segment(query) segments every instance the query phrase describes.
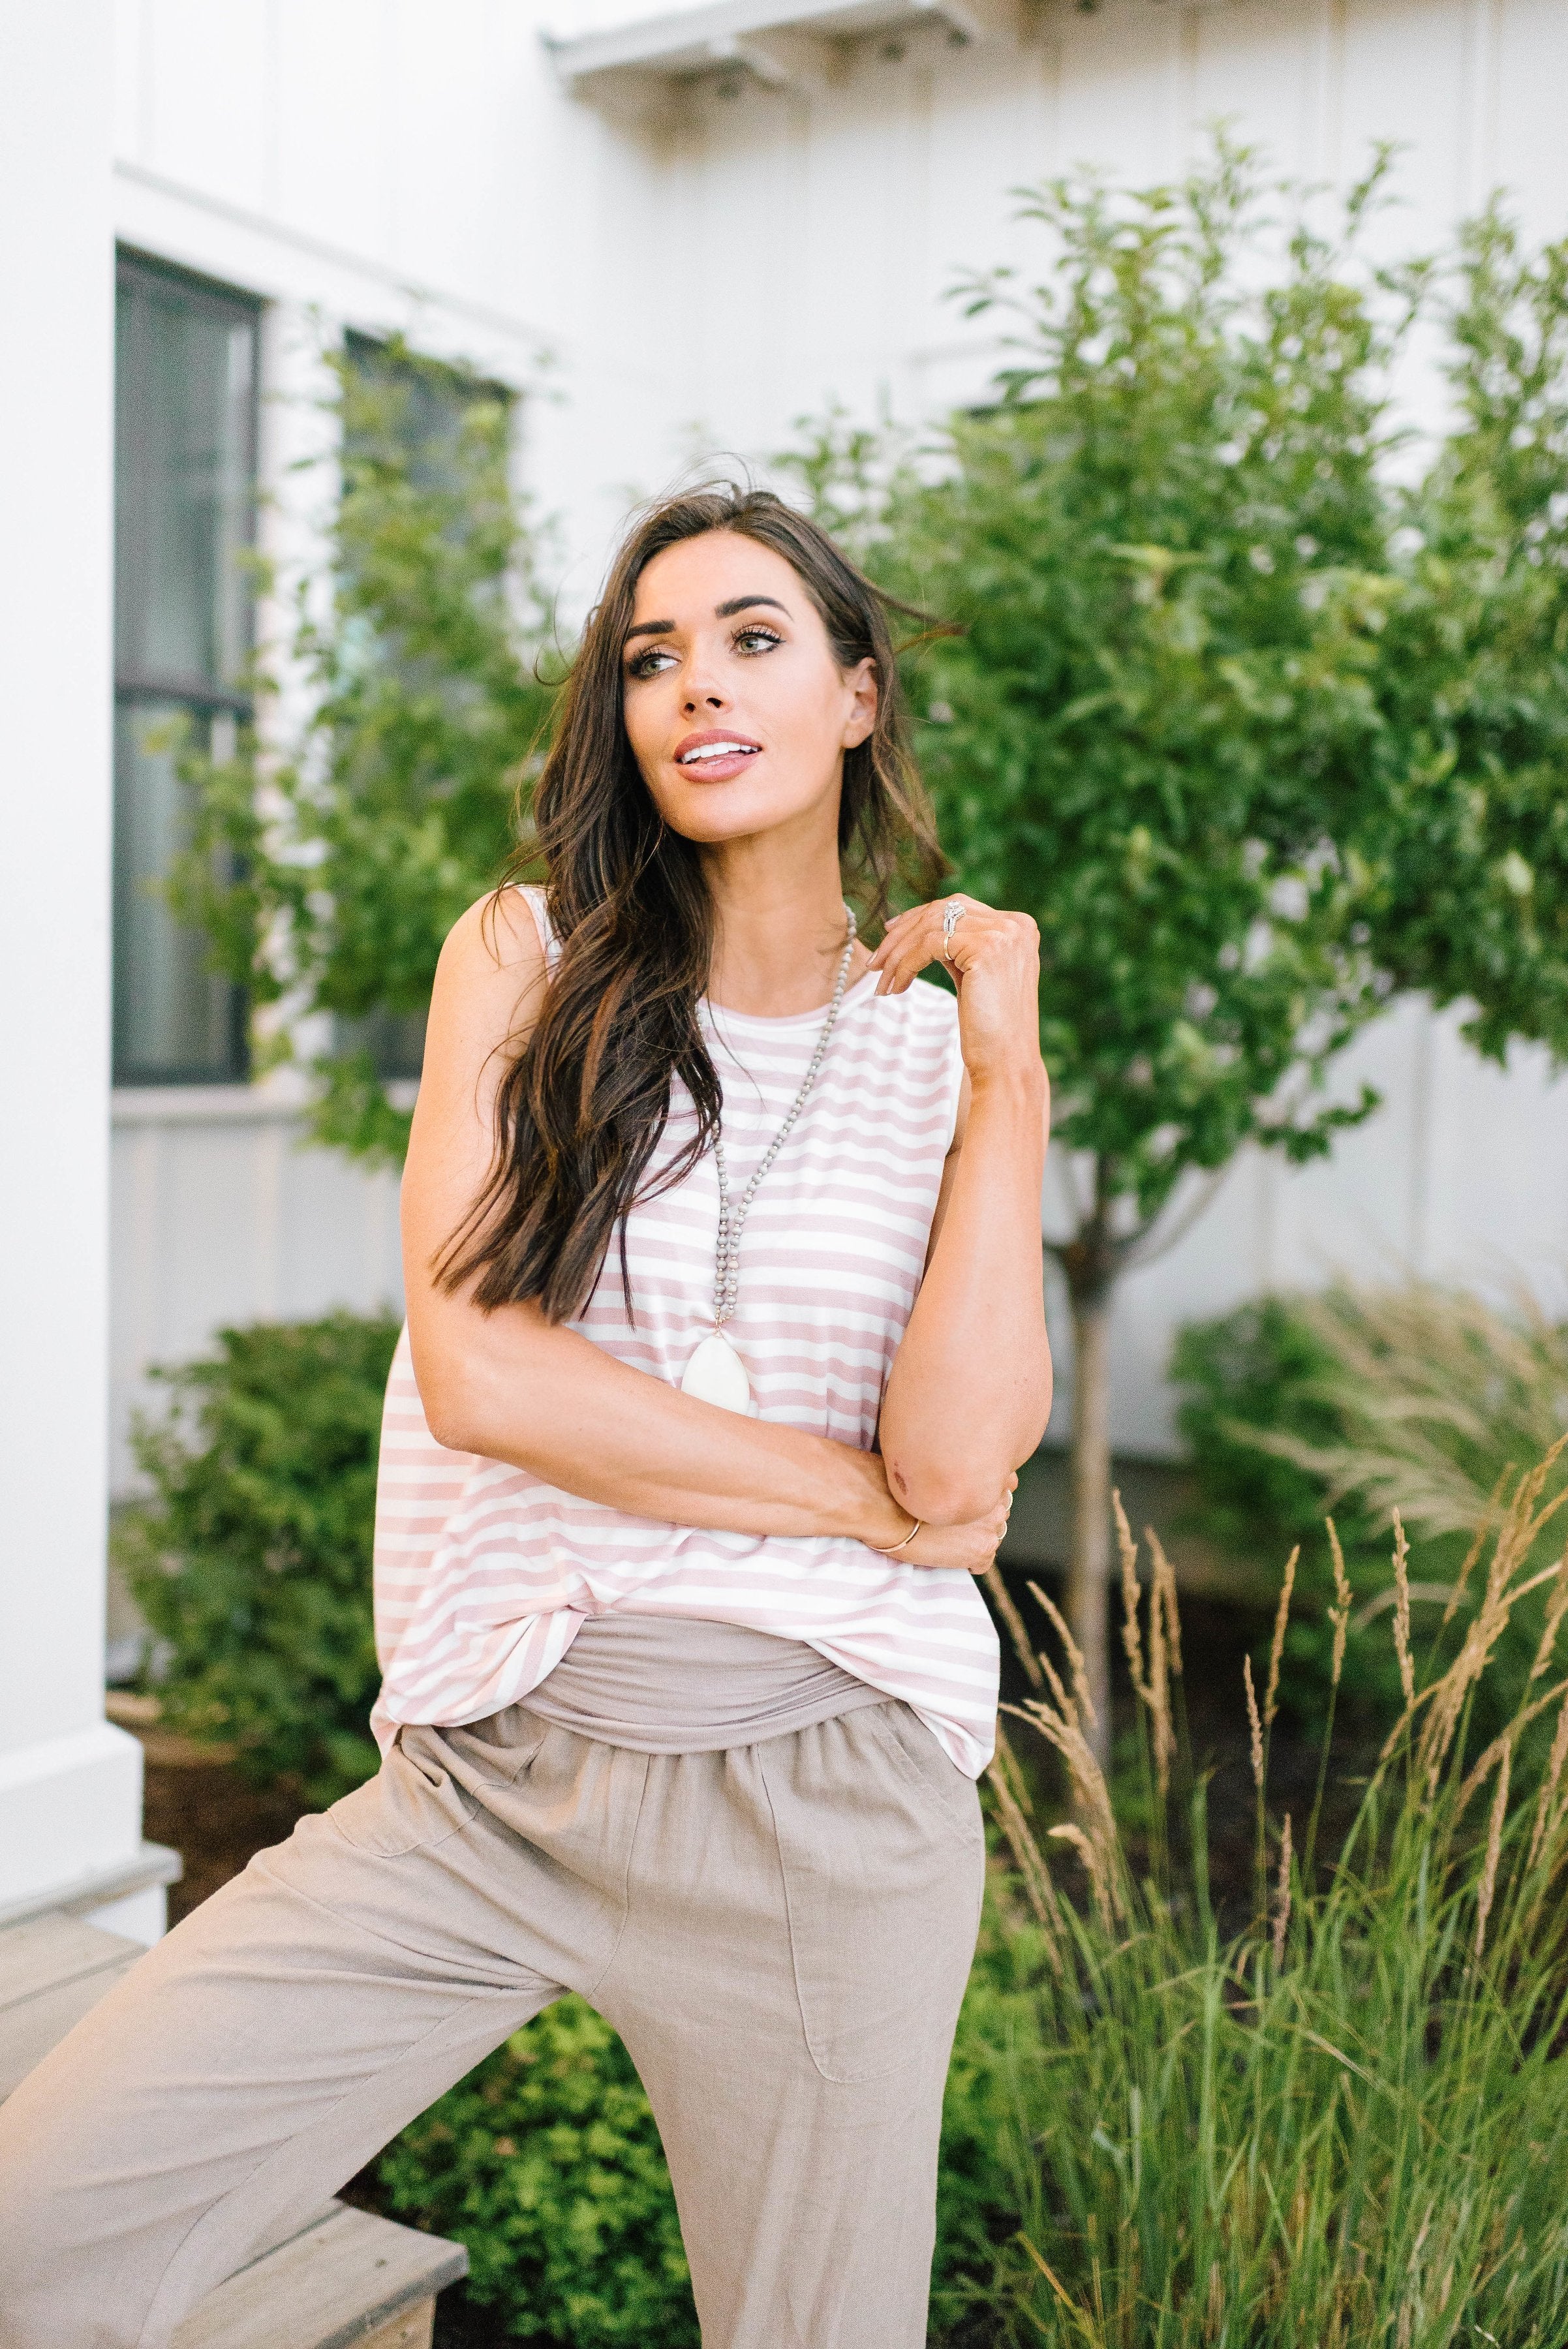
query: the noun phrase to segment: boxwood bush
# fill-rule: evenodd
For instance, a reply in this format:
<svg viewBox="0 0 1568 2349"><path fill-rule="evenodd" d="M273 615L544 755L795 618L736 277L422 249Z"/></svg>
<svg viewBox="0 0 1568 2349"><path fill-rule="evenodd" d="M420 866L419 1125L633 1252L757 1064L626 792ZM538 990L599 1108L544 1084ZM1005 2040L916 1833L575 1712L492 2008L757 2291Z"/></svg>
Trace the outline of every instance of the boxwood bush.
<svg viewBox="0 0 1568 2349"><path fill-rule="evenodd" d="M1324 1518L1332 1504L1327 1479L1256 1441L1282 1434L1326 1446L1345 1436L1344 1414L1332 1394L1332 1358L1291 1299L1274 1295L1247 1303L1222 1317L1188 1325L1177 1334L1169 1372L1179 1398L1177 1420L1192 1470L1192 1496L1183 1526L1247 1562L1266 1561L1273 1572L1293 1546L1302 1545L1296 1601L1287 1630L1282 1702L1297 1722L1316 1722L1326 1707L1334 1636L1328 1617L1334 1588ZM1354 1629L1347 1640L1340 1696L1353 1707L1390 1717L1398 1710L1401 1688L1384 1626ZM1333 1506L1353 1585L1363 1599L1388 1585L1389 1545L1366 1511L1344 1496Z"/></svg>
<svg viewBox="0 0 1568 2349"><path fill-rule="evenodd" d="M392 1317L337 1312L316 1320L257 1324L220 1331L211 1358L154 1372L171 1396L166 1413L138 1417L132 1444L151 1495L120 1520L115 1545L132 1592L157 1640L157 1688L166 1722L197 1739L234 1746L238 1769L254 1783L291 1780L307 1805L324 1806L373 1774L379 1759L366 1723L378 1683L372 1625L371 1547L382 1394L400 1323Z"/></svg>
<svg viewBox="0 0 1568 2349"><path fill-rule="evenodd" d="M402 2134L381 2157L377 2176L384 2209L431 2230L463 2240L471 2255L466 2300L493 2312L506 2339L572 2349L697 2349L699 2335L673 2197L653 2116L630 2058L612 2028L580 1999L567 1996L517 2033Z"/></svg>

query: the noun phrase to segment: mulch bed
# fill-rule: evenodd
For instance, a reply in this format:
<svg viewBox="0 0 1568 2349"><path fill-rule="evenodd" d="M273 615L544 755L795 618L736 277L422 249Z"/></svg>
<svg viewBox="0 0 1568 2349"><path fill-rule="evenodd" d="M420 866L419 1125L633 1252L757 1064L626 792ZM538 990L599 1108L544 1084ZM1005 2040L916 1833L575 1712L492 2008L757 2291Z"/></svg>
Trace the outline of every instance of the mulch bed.
<svg viewBox="0 0 1568 2349"><path fill-rule="evenodd" d="M183 1738L140 1726L133 1728L144 1748L144 1833L150 1840L172 1846L185 1861L182 1880L170 1889L170 1923L176 1923L245 1866L254 1853L286 1839L301 1810L296 1797L274 1788L258 1789L247 1784L225 1758L214 1760Z"/></svg>

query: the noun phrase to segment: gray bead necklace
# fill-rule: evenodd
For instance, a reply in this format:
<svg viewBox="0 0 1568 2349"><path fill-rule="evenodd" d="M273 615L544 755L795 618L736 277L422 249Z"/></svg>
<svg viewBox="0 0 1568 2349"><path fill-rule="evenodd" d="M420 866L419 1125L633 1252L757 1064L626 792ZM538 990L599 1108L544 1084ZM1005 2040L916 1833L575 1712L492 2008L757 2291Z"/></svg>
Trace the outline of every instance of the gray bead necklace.
<svg viewBox="0 0 1568 2349"><path fill-rule="evenodd" d="M773 1141L742 1193L738 1206L732 1206L722 1133L715 1133L714 1147L720 1201L715 1270L712 1332L698 1342L681 1381L681 1392L722 1407L746 1413L752 1409L751 1385L744 1364L723 1331L734 1314L737 1299L740 1240L749 1210L757 1191L799 1118L825 1059L841 1009L857 931L854 911L846 904L848 928L830 1002L812 1059L793 1102Z"/></svg>

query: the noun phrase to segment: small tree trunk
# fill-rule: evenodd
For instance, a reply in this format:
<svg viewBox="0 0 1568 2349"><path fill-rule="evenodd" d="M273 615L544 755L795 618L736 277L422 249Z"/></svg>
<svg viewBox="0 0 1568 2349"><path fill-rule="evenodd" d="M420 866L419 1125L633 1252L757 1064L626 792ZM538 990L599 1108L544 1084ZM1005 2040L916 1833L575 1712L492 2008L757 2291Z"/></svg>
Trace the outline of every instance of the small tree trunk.
<svg viewBox="0 0 1568 2349"><path fill-rule="evenodd" d="M1109 1763L1111 1722L1109 1605L1111 1462L1109 1434L1109 1334L1112 1282L1099 1273L1075 1283L1068 1273L1074 1334L1074 1398L1071 1448L1072 1514L1065 1614L1083 1655L1087 1682L1097 1717L1094 1729L1085 1728L1103 1768Z"/></svg>

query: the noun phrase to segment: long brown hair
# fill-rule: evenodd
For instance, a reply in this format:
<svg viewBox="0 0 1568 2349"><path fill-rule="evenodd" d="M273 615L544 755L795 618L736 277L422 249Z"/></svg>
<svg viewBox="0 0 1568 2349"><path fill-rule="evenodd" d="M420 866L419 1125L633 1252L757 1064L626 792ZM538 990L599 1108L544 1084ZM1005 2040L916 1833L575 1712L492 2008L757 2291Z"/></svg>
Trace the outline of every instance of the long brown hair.
<svg viewBox="0 0 1568 2349"><path fill-rule="evenodd" d="M632 1205L678 1183L709 1149L718 1129L722 1093L698 1021L714 946L714 914L696 846L664 825L642 780L624 725L622 661L639 578L649 561L671 545L718 531L745 536L782 555L794 569L822 617L836 660L845 671L868 657L875 666L878 708L870 737L845 753L838 839L847 890L864 923L880 925L900 880L927 895L944 869L929 802L912 757L885 600L818 526L769 492L723 484L670 497L643 511L626 535L561 691L553 741L533 800L533 837L519 850L502 887L545 864L549 917L563 947L535 1025L497 1089L495 1156L487 1183L437 1265L449 1290L477 1275L472 1297L483 1309L535 1299L552 1322L575 1316L589 1296L618 1225ZM696 1133L648 1191L639 1190L669 1115L672 1076L679 1075L697 1107ZM622 1278L630 1301L622 1223Z"/></svg>

